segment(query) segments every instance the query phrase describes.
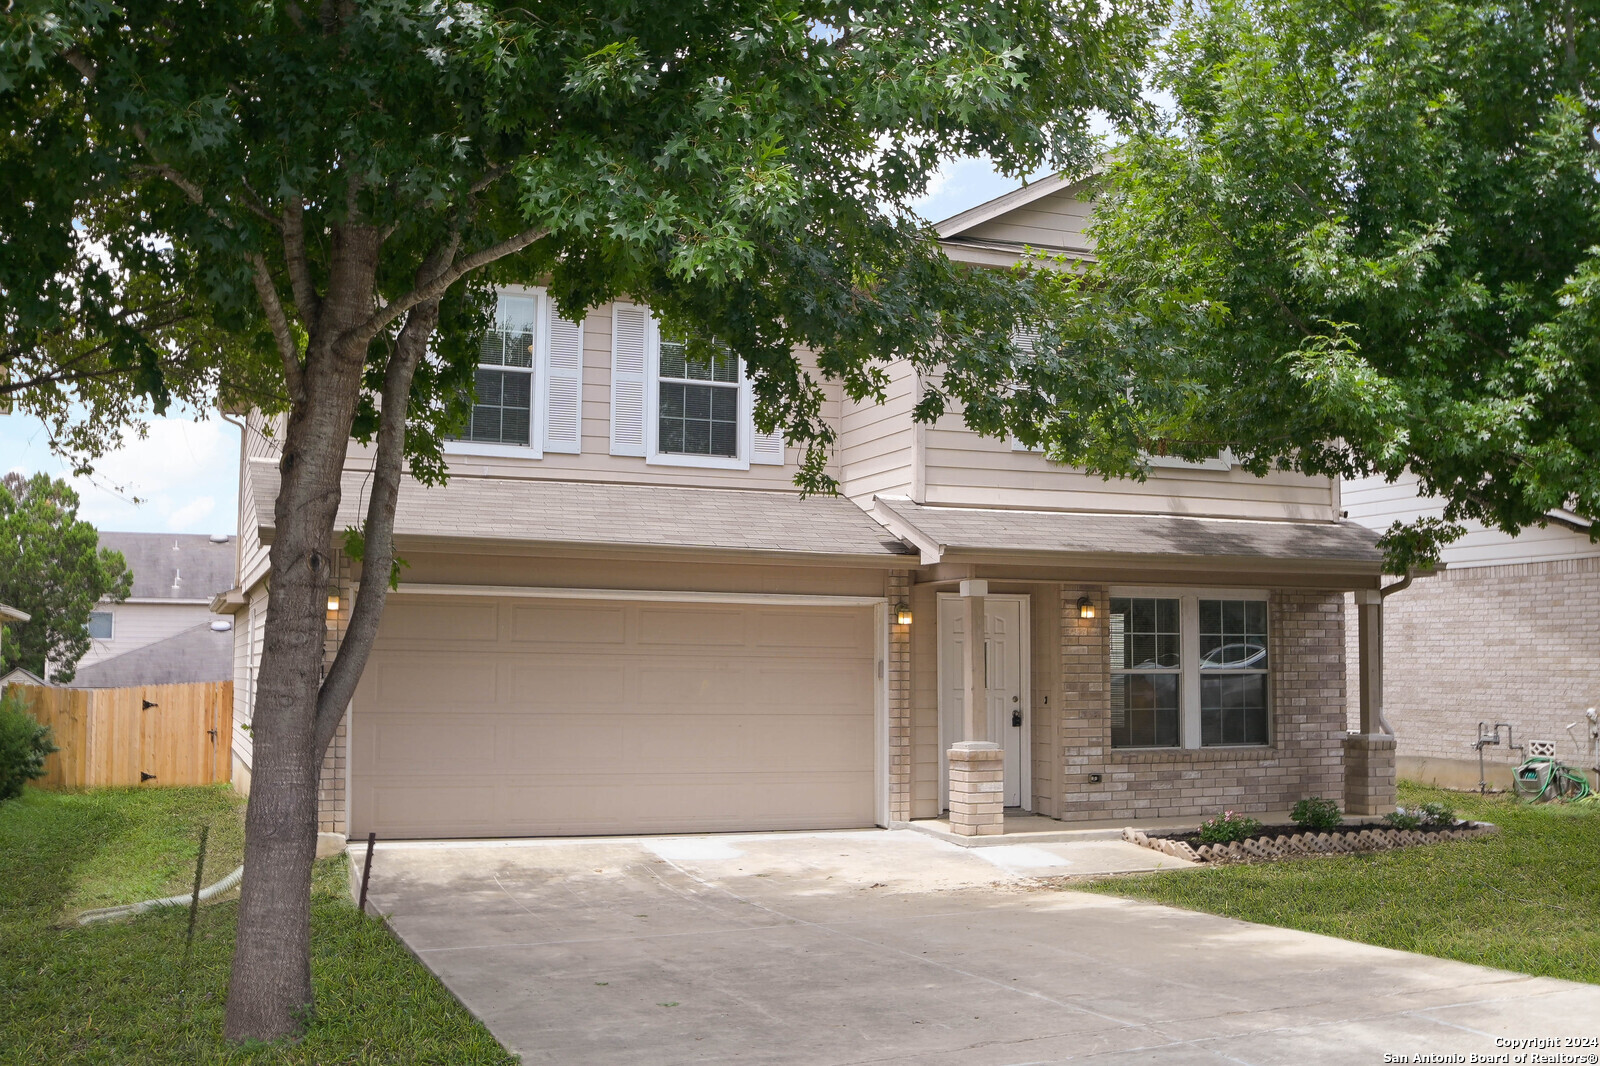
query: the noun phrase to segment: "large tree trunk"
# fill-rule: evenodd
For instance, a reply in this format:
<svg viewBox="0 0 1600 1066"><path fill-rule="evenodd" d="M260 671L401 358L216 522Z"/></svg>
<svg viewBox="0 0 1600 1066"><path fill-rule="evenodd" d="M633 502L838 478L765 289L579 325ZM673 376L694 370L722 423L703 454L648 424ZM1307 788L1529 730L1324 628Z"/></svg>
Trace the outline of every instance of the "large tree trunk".
<svg viewBox="0 0 1600 1066"><path fill-rule="evenodd" d="M317 729L335 521L340 501L340 485L366 352L340 349L339 337L370 313L379 242L375 233L349 228L336 235L327 296L307 350L302 394L292 404L280 463L281 481L275 507L276 533L270 552L270 591L254 713L252 783L246 818L245 865L224 1031L230 1041L275 1040L300 1034L312 1004L309 934L311 877L316 847L319 774L327 742Z"/></svg>

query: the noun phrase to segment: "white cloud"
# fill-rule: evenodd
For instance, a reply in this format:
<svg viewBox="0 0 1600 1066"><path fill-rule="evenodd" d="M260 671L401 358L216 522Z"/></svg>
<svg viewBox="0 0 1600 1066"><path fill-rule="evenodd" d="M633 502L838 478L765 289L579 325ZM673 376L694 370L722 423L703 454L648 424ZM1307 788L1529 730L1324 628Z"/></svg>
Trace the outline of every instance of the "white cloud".
<svg viewBox="0 0 1600 1066"><path fill-rule="evenodd" d="M179 507L168 516L167 521L168 529L174 531L186 531L196 526L214 511L216 502L213 496L207 495L193 500Z"/></svg>
<svg viewBox="0 0 1600 1066"><path fill-rule="evenodd" d="M37 419L16 415L0 417L0 460L6 467L28 473L43 471L68 480L81 497L79 515L103 530L210 533L235 531L238 465L238 430L214 416L204 421L191 417L153 418L145 438L130 437L122 448L100 459L90 477L70 476L61 461L49 452L47 439Z"/></svg>

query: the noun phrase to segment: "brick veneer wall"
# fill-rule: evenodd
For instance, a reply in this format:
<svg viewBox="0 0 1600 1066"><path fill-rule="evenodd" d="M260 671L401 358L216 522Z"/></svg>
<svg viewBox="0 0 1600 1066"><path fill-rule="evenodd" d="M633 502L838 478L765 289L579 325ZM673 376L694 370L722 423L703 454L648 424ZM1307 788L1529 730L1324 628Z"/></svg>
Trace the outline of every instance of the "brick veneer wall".
<svg viewBox="0 0 1600 1066"><path fill-rule="evenodd" d="M1341 595L1273 589L1269 606L1272 667L1273 744L1263 748L1132 750L1110 747L1109 594L1105 586L1066 586L1061 590L1063 702L1060 723L1063 788L1060 817L1064 820L1187 817L1214 814L1225 808L1246 812L1282 811L1310 794L1338 799L1343 793L1343 743L1345 720L1344 606ZM1075 603L1088 594L1096 604L1094 620L1079 619ZM1103 775L1100 783L1089 783L1089 774Z"/></svg>
<svg viewBox="0 0 1600 1066"><path fill-rule="evenodd" d="M334 738L325 754L319 782L318 809L318 832L346 834L348 830L347 785L348 748L347 739L349 717L348 710L340 722ZM333 563L342 602L338 613L328 620L324 649L324 672L331 667L348 624L351 592L354 575L354 563L342 552L337 552Z"/></svg>
<svg viewBox="0 0 1600 1066"><path fill-rule="evenodd" d="M1384 711L1397 736L1399 758L1469 761L1475 779L1477 754L1472 748L1479 721L1511 723L1518 739L1553 739L1563 759L1580 762L1580 750L1571 743L1564 726L1581 718L1583 708L1600 703L1600 557L1443 571L1384 600ZM1485 749L1488 765L1513 766L1521 757L1502 746ZM1349 728L1357 729L1358 708L1351 707ZM1353 617L1347 623L1352 648L1357 628Z"/></svg>
<svg viewBox="0 0 1600 1066"><path fill-rule="evenodd" d="M895 621L894 612L896 605L911 601L911 576L908 570L895 570L890 573L887 584L887 598L890 612L887 675L889 730L889 817L891 822L910 821L912 808L912 693L911 670L911 627L900 625Z"/></svg>

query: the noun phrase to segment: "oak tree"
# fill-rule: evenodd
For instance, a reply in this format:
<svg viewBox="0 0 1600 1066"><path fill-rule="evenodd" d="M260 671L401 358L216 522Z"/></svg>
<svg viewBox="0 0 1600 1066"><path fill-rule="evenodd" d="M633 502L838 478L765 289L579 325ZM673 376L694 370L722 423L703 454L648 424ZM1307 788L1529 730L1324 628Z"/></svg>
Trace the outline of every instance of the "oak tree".
<svg viewBox="0 0 1600 1066"><path fill-rule="evenodd" d="M820 419L820 374L858 398L880 392L889 357L911 358L933 381L918 413L927 418L949 399L977 401L992 385L1029 284L1024 275L956 269L909 207L950 155L988 155L1007 173L1086 168L1095 156L1094 115L1129 116L1137 105L1138 70L1157 5L1150 0L909 0L884 5L820 0L549 0L536 4L438 0L208 1L13 0L0 39L0 101L18 186L7 223L49 236L48 255L0 258L6 313L55 339L64 334L139 377L124 388L156 394L186 341L181 323L226 336L231 367L216 387L254 380L252 403L285 414L265 638L257 683L244 878L225 1027L232 1040L296 1034L312 1001L307 929L319 765L368 658L388 587L363 580L338 654L323 676L324 607L346 449L352 437L374 445L370 498L361 530L365 571L391 572L393 516L402 467L425 480L444 476L439 440L460 422L497 283L546 283L567 317L621 295L644 301L669 323L729 345L748 365L763 431L778 425L806 451L801 484L824 491L831 430ZM89 283L49 297L50 280L85 257L73 234L93 242ZM102 260L110 278L139 279L149 303L98 280ZM797 347L815 352L816 374L801 369Z"/></svg>
<svg viewBox="0 0 1600 1066"><path fill-rule="evenodd" d="M1385 541L1394 572L1429 564L1467 518L1513 533L1560 511L1600 512L1600 6L1580 0L1210 0L1182 5L1154 60L1152 83L1167 99L1160 122L1131 131L1097 185L1097 261L1081 272L1059 274L1041 307L1041 356L989 415L1030 439L1047 439L1058 457L1137 476L1143 457L1161 452L1201 459L1227 447L1254 473L1280 467L1336 476L1417 474L1423 490L1446 500L1445 520L1394 527Z"/></svg>

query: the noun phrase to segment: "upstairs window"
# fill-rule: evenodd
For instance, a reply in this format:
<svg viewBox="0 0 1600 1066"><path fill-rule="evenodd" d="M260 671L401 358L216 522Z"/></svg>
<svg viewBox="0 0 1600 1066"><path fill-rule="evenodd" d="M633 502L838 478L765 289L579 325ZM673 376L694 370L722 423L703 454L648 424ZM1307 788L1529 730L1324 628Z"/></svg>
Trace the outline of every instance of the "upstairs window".
<svg viewBox="0 0 1600 1066"><path fill-rule="evenodd" d="M657 388L658 450L665 454L738 457L739 447L740 369L738 360L724 345L709 346L702 354L692 354L682 338L661 337Z"/></svg>
<svg viewBox="0 0 1600 1066"><path fill-rule="evenodd" d="M495 324L482 338L470 420L461 439L478 443L529 447L533 445L533 413L538 317L538 301L534 298L503 296L499 299Z"/></svg>
<svg viewBox="0 0 1600 1066"><path fill-rule="evenodd" d="M467 454L538 459L550 452L578 454L582 450L583 324L558 317L553 302L544 290L517 288L499 294L494 323L481 340L469 418L460 436L453 438L449 451Z"/></svg>
<svg viewBox="0 0 1600 1066"><path fill-rule="evenodd" d="M94 639L105 640L113 639L114 633L114 622L113 611L90 611L87 628L89 636Z"/></svg>
<svg viewBox="0 0 1600 1066"><path fill-rule="evenodd" d="M717 343L689 346L681 336L666 334L647 306L619 302L613 306L612 339L610 454L639 457L649 464L743 470L755 465L784 466L787 448L782 432L760 433L753 424L751 388L740 359L727 346Z"/></svg>

